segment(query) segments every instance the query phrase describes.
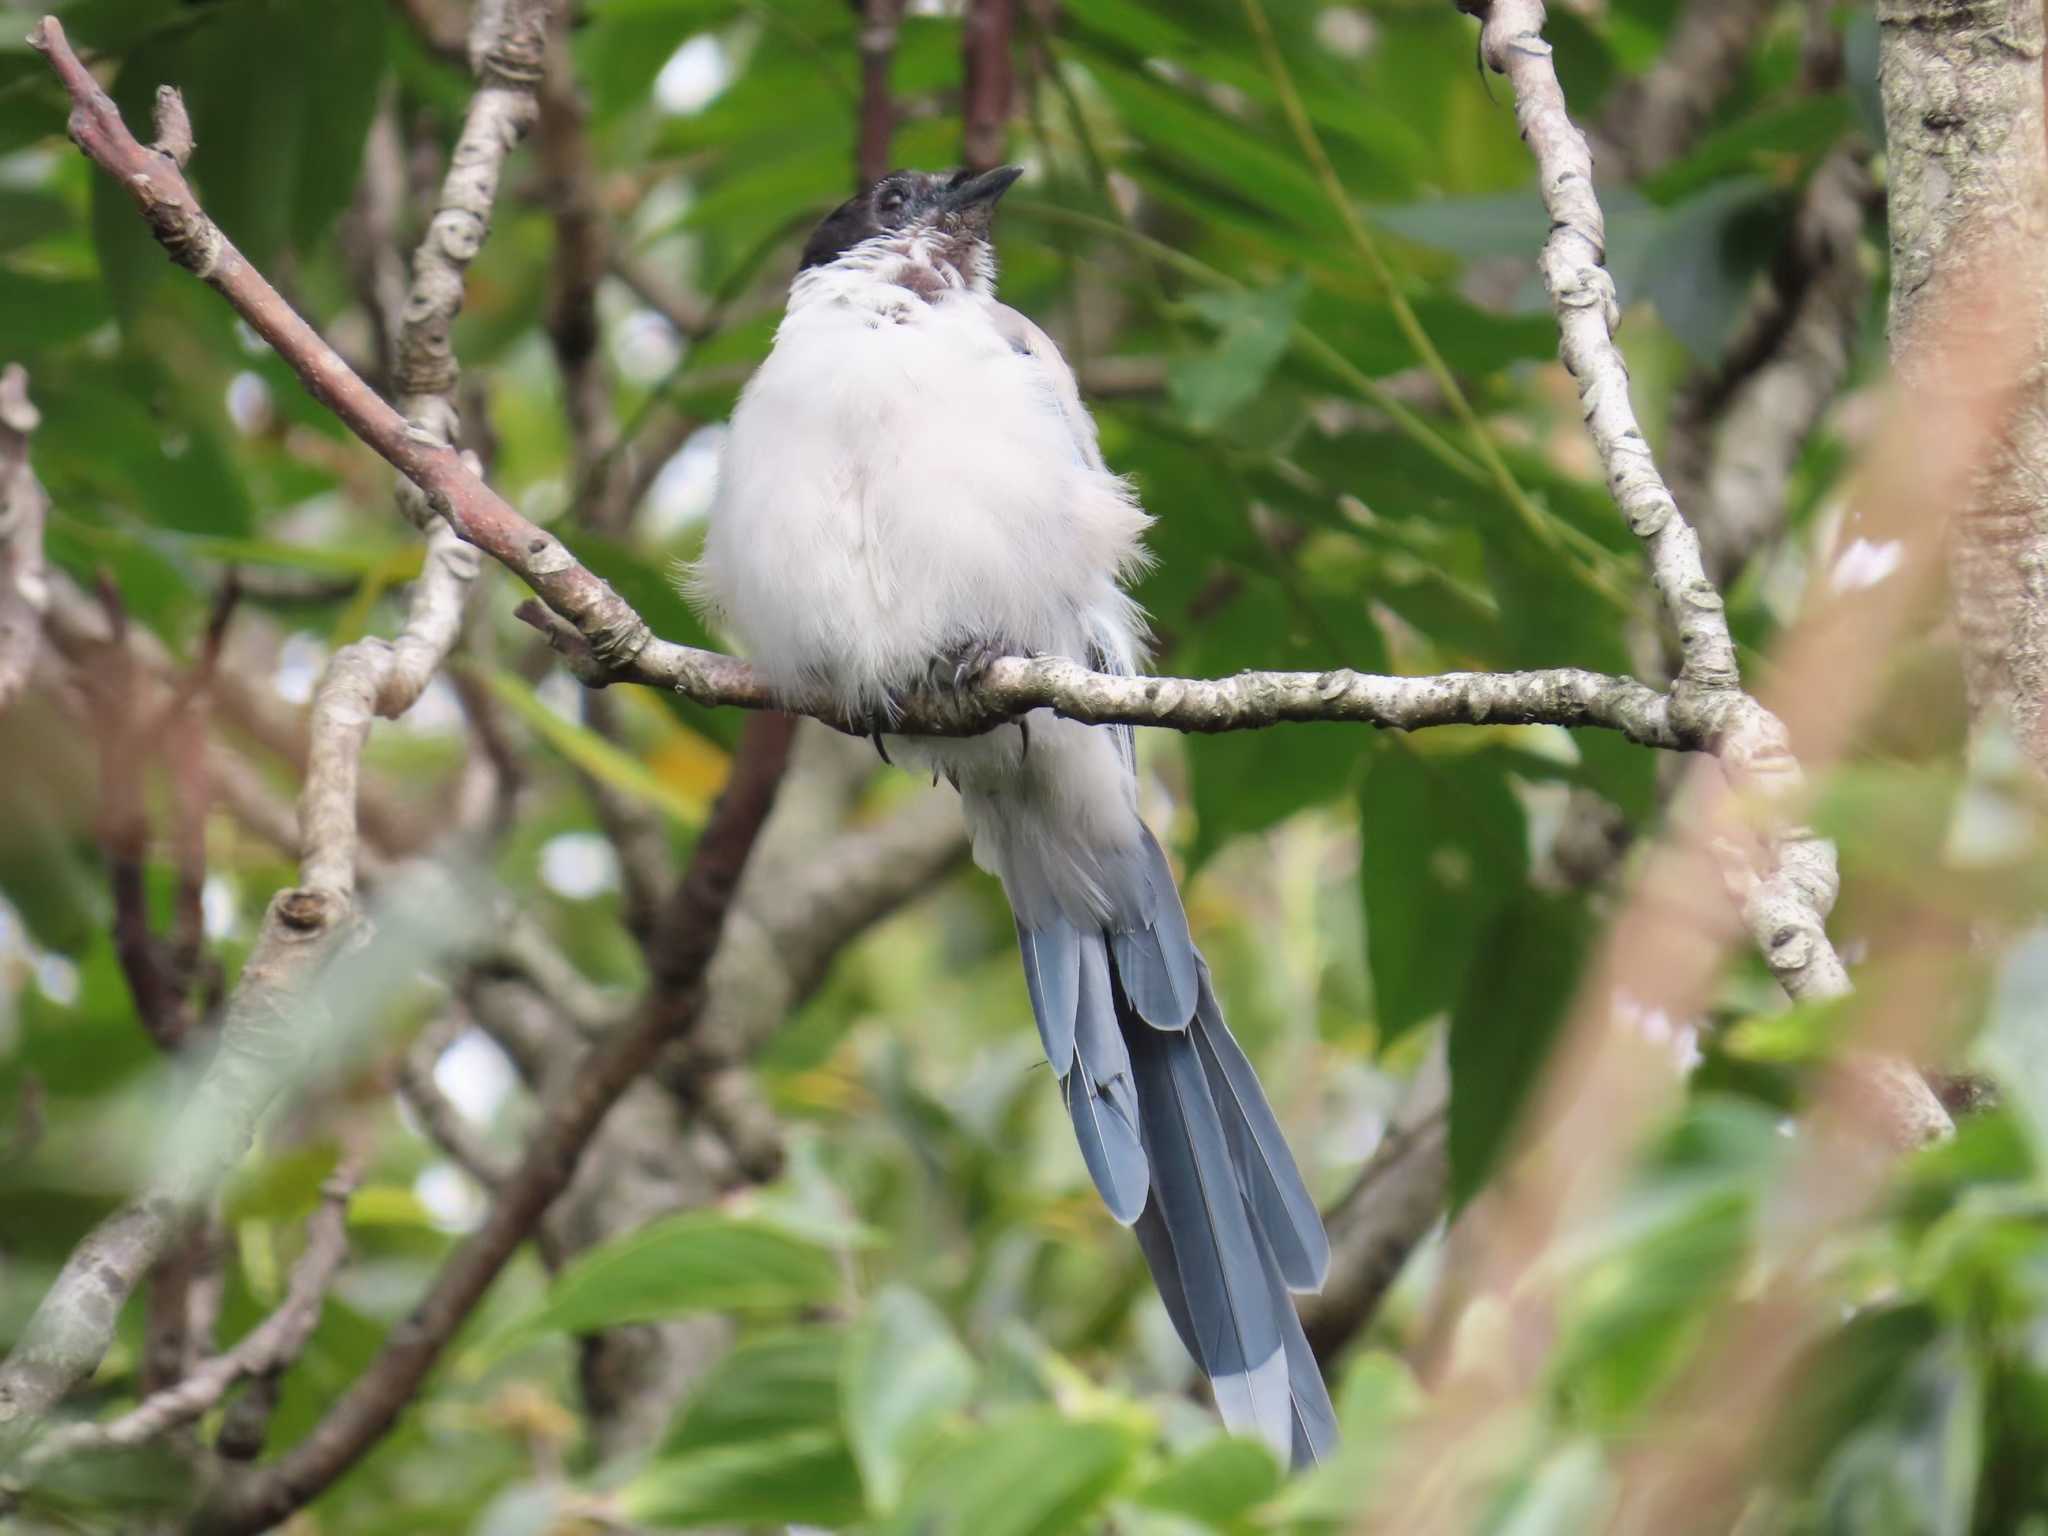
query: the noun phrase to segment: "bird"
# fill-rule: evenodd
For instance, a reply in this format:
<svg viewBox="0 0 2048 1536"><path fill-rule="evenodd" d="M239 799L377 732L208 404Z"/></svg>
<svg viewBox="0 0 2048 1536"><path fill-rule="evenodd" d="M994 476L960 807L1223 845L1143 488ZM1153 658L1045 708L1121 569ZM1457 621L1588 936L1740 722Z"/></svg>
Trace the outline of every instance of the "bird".
<svg viewBox="0 0 2048 1536"><path fill-rule="evenodd" d="M976 862L1000 879L1014 916L1030 1005L1091 1179L1115 1220L1133 1229L1170 1318L1232 1431L1258 1437L1298 1467L1330 1455L1336 1417L1291 1297L1322 1288L1331 1251L1322 1220L1251 1065L1226 1023L1163 849L1140 815L1131 729L1079 723L1040 709L974 738L920 738L887 732L902 698L919 689L971 686L999 656L1066 656L1102 673L1133 674L1144 658L1147 624L1126 587L1147 568L1146 515L1130 483L1108 469L1073 373L1045 331L997 298L992 215L1020 168L889 173L825 217L807 239L770 352L743 389L730 420L702 549L684 584L706 618L736 641L776 698L827 701L851 720L876 720L882 755L947 778L958 791Z"/></svg>

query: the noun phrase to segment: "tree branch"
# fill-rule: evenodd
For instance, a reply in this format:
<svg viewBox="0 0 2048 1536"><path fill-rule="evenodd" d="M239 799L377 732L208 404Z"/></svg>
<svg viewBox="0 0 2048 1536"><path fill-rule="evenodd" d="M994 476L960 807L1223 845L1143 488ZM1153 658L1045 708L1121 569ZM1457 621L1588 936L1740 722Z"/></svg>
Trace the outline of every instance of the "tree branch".
<svg viewBox="0 0 2048 1536"><path fill-rule="evenodd" d="M202 1361L177 1383L153 1394L125 1414L107 1423L72 1425L48 1435L22 1458L20 1472L26 1476L74 1455L139 1446L198 1419L217 1405L240 1380L278 1372L298 1358L319 1320L326 1295L348 1254L346 1207L363 1171L362 1159L349 1156L323 1182L320 1205L308 1223L305 1248L291 1274L285 1298L276 1309L229 1351Z"/></svg>
<svg viewBox="0 0 2048 1536"><path fill-rule="evenodd" d="M1794 999L1834 998L1849 991L1847 972L1826 933L1825 922L1839 889L1835 849L1796 821L1805 783L1781 722L1743 691L1722 597L1705 572L1699 543L1654 463L1630 399L1627 367L1613 336L1620 317L1613 279L1604 267L1605 231L1586 140L1571 121L1543 30L1543 0L1465 1L1482 15L1481 56L1514 86L1518 123L1535 159L1551 228L1540 262L1560 327L1562 359L1574 378L1611 494L1644 546L1657 596L1678 634L1682 662L1671 693L1670 719L1681 732L1702 734L1720 743L1719 757L1735 786L1780 809L1764 872L1737 874L1743 919L1774 975ZM1928 1091L1920 1124L1946 1127L1949 1119Z"/></svg>
<svg viewBox="0 0 2048 1536"><path fill-rule="evenodd" d="M788 754L791 722L784 716L763 716L748 722L731 781L706 826L684 881L664 917L657 972L645 1003L635 1021L594 1046L548 1107L518 1166L501 1188L483 1225L454 1252L407 1321L394 1330L384 1350L305 1439L276 1463L223 1491L199 1524L214 1536L261 1531L302 1507L338 1478L391 1426L456 1331L568 1181L582 1151L610 1109L667 1045L693 1028L704 999L704 976L751 848L771 805Z"/></svg>
<svg viewBox="0 0 2048 1536"><path fill-rule="evenodd" d="M779 700L741 660L657 639L639 614L550 534L528 521L470 471L454 451L410 426L367 387L207 220L174 163L139 146L68 47L55 20L47 19L36 37L74 97L73 134L85 152L128 184L155 232L177 258L220 291L348 427L416 484L461 537L518 573L565 624L531 610L585 682L629 681L673 689L701 703L759 709L789 708L861 735L877 722L850 720L826 700ZM887 725L908 734L965 735L982 733L1029 709L1045 707L1090 723L1120 722L1205 731L1253 728L1292 720L1342 720L1408 729L1431 725L1518 722L1611 728L1647 746L1706 749L1714 743L1716 721L1704 718L1682 728L1657 693L1631 680L1569 670L1402 679L1351 673L1253 673L1218 681L1109 677L1054 658L998 661L979 685L954 696L908 698Z"/></svg>
<svg viewBox="0 0 2048 1536"><path fill-rule="evenodd" d="M398 1059L395 1086L428 1138L451 1160L487 1191L497 1190L508 1173L502 1158L488 1145L480 1131L442 1091L434 1075L438 1061L468 1022L462 1010L452 1009L430 1023Z"/></svg>
<svg viewBox="0 0 2048 1536"><path fill-rule="evenodd" d="M18 364L8 364L0 373L0 713L4 713L25 684L33 668L41 642L42 614L48 602L43 556L43 530L48 508L46 497L29 461L30 437L41 419L29 397L27 372Z"/></svg>
<svg viewBox="0 0 2048 1536"><path fill-rule="evenodd" d="M405 625L394 641L368 637L335 653L318 686L311 712L306 776L299 804L300 886L275 896L223 1022L218 1051L180 1116L176 1147L141 1198L106 1221L74 1251L0 1371L0 1423L9 1442L22 1435L102 1356L124 1301L189 1217L241 1157L257 1122L309 1045L299 1018L304 988L354 922L360 757L373 715L396 717L412 706L455 642L479 559L447 523L435 519ZM415 452L453 463L465 483L483 485L439 435L455 427L453 406L435 388L452 388L457 375L446 337L460 299L461 275L482 239L504 154L533 108L514 102L526 60L537 70L546 0L485 0L470 42L481 82L445 182L441 208L422 243L397 350L397 374L417 421L398 419L245 261L196 205L174 155L140 147L51 17L32 38L73 95L72 134L101 163L119 171L172 256L218 287L256 297L265 324L321 357L335 388L373 402ZM170 143L183 109L174 90L157 99L162 137Z"/></svg>
<svg viewBox="0 0 2048 1536"><path fill-rule="evenodd" d="M860 0L862 19L857 40L861 69L861 90L858 116L855 177L858 188L870 186L888 172L897 114L890 92L890 73L904 0Z"/></svg>
<svg viewBox="0 0 2048 1536"><path fill-rule="evenodd" d="M1649 175L1683 155L1697 141L1713 111L1735 83L1755 41L1778 8L1778 0L1691 0L1678 18L1665 51L1645 74L1621 87L1603 118L1600 131L1603 147L1613 150L1622 173L1633 178Z"/></svg>
<svg viewBox="0 0 2048 1536"><path fill-rule="evenodd" d="M963 88L962 117L964 161L968 168L980 171L994 168L1004 160L1014 88L1013 37L1015 26L1015 0L971 0L964 17L962 38Z"/></svg>

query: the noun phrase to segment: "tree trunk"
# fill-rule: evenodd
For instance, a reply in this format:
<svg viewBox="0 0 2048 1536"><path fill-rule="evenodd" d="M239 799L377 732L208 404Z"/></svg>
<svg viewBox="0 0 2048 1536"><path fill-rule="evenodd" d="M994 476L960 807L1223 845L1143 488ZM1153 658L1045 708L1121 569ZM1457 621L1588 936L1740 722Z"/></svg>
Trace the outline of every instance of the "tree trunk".
<svg viewBox="0 0 2048 1536"><path fill-rule="evenodd" d="M1994 263L2014 249L2038 250L2048 235L2048 127L2044 127L2042 0L1878 0L1882 91L1887 129L1892 263L1891 340L1894 364L1904 389L1922 387L1939 347L1974 345L1958 324L1972 313L1995 325L2029 325L2036 340L2033 373L2005 429L2001 451L1985 465L1948 538L1952 594L1974 729L2006 725L2037 768L2048 773L2048 405L2039 386L2040 366L2048 357L2048 304L2038 292L1992 293L2009 301L1987 306L1945 302L1975 280L1996 283Z"/></svg>

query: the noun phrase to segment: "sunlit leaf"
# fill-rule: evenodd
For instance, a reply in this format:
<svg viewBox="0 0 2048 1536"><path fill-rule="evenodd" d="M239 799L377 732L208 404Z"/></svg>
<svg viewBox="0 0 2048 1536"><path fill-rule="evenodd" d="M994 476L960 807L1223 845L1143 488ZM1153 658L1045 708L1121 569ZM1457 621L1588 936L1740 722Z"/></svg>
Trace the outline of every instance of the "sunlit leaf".
<svg viewBox="0 0 2048 1536"><path fill-rule="evenodd" d="M547 1332L578 1332L622 1324L722 1310L782 1311L838 1296L842 1283L837 1260L830 1250L761 1221L709 1211L691 1211L671 1217L582 1255L557 1276L540 1308L519 1322L513 1334L520 1339Z"/></svg>

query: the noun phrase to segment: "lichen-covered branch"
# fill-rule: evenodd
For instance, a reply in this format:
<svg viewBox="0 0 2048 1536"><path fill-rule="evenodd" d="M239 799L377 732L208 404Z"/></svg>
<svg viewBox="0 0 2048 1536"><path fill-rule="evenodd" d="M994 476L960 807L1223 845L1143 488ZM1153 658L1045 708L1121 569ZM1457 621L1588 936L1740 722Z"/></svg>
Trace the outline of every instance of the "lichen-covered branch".
<svg viewBox="0 0 2048 1536"><path fill-rule="evenodd" d="M1681 660L1670 698L1673 723L1722 742L1722 759L1735 783L1776 804L1798 805L1803 779L1780 723L1744 692L1721 594L1705 573L1699 542L1659 472L1631 403L1627 365L1613 337L1620 317L1613 279L1605 267L1605 229L1586 139L1571 119L1543 30L1543 0L1493 0L1481 7L1484 61L1514 86L1517 120L1538 166L1539 186L1552 223L1540 262L1560 327L1562 360L1577 384L1588 428L1616 504L1645 548L1653 586L1679 641ZM1834 997L1847 989L1847 975L1824 930L1838 887L1833 847L1797 825L1777 830L1766 872L1744 879L1743 914L1774 973L1794 998Z"/></svg>
<svg viewBox="0 0 2048 1536"><path fill-rule="evenodd" d="M323 1183L320 1204L307 1225L304 1251L293 1268L284 1299L275 1310L228 1351L202 1361L184 1377L110 1422L70 1425L43 1438L22 1460L23 1475L76 1455L139 1446L200 1418L220 1403L237 1382L277 1372L298 1358L319 1320L326 1295L348 1254L346 1215L348 1201L362 1175L362 1160L348 1157Z"/></svg>

